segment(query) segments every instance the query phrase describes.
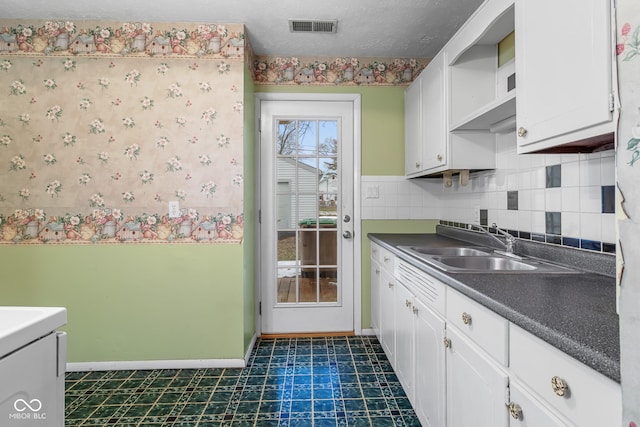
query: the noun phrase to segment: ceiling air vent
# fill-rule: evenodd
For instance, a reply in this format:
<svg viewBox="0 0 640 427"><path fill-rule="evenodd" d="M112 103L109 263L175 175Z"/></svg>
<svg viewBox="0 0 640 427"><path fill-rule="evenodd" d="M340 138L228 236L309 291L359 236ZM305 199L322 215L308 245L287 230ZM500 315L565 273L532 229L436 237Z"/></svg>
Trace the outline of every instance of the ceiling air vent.
<svg viewBox="0 0 640 427"><path fill-rule="evenodd" d="M315 20L293 19L289 19L289 27L291 32L305 32L328 33L335 33L337 30L337 20Z"/></svg>

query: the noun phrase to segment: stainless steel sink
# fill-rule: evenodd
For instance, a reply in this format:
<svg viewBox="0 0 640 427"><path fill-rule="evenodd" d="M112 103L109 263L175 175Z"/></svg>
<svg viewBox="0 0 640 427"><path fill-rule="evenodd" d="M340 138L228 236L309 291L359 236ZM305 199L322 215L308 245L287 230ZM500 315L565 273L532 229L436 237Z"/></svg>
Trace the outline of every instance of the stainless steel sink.
<svg viewBox="0 0 640 427"><path fill-rule="evenodd" d="M486 251L470 247L441 247L437 248L423 247L410 247L411 250L418 253L428 255L453 256L488 256L491 254Z"/></svg>
<svg viewBox="0 0 640 427"><path fill-rule="evenodd" d="M452 267L457 269L476 270L486 270L490 271L501 270L535 270L537 267L518 260L503 257L493 256L450 256L448 257L436 256L432 259L449 267Z"/></svg>
<svg viewBox="0 0 640 427"><path fill-rule="evenodd" d="M497 253L490 248L478 247L439 247L417 246L399 246L398 249L428 264L447 272L458 273L575 273L580 271L534 258L515 258Z"/></svg>

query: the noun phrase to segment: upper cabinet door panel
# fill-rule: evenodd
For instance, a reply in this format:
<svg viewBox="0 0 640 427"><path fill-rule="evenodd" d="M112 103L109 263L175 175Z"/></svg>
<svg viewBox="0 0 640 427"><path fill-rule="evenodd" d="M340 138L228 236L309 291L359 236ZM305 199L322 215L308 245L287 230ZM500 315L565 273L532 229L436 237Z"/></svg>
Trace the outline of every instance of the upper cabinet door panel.
<svg viewBox="0 0 640 427"><path fill-rule="evenodd" d="M405 174L410 175L415 174L425 169L422 160L422 128L421 91L422 73L405 91Z"/></svg>
<svg viewBox="0 0 640 427"><path fill-rule="evenodd" d="M534 151L521 148L538 142L536 149L556 145L556 141L545 144L545 140L583 130L612 120L609 99L612 89L612 43L610 15L610 0L517 0L515 14L516 44L517 108L518 143L521 152Z"/></svg>
<svg viewBox="0 0 640 427"><path fill-rule="evenodd" d="M446 146L447 140L445 93L445 72L444 55L440 54L435 58L423 72L422 85L422 118L423 122L422 129L423 159L424 169L428 170L446 164L448 155Z"/></svg>

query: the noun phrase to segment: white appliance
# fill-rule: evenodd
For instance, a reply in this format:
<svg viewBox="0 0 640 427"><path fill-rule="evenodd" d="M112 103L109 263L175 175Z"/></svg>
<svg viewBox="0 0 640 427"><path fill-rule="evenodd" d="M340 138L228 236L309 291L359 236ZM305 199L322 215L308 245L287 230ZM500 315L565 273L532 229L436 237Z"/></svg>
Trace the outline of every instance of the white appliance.
<svg viewBox="0 0 640 427"><path fill-rule="evenodd" d="M9 427L64 427L64 384L66 361L66 334L55 330L66 323L66 309L55 307L12 307L0 307L0 426Z"/></svg>

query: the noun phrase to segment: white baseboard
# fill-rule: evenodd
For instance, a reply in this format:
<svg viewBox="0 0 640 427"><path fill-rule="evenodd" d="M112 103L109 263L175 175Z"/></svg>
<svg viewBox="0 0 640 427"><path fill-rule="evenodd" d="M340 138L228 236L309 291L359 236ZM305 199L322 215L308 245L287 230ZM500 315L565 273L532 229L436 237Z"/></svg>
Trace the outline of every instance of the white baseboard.
<svg viewBox="0 0 640 427"><path fill-rule="evenodd" d="M113 370L141 370L164 369L193 369L216 368L244 368L246 365L245 359L191 359L187 360L152 360L130 361L83 362L66 363L66 372L104 371Z"/></svg>
<svg viewBox="0 0 640 427"><path fill-rule="evenodd" d="M250 356L251 353L255 345L256 341L258 337L257 334L254 334L246 352L245 355L244 359L245 365L246 366L249 360Z"/></svg>
<svg viewBox="0 0 640 427"><path fill-rule="evenodd" d="M376 334L374 329L362 329L360 335L365 336L375 336Z"/></svg>

